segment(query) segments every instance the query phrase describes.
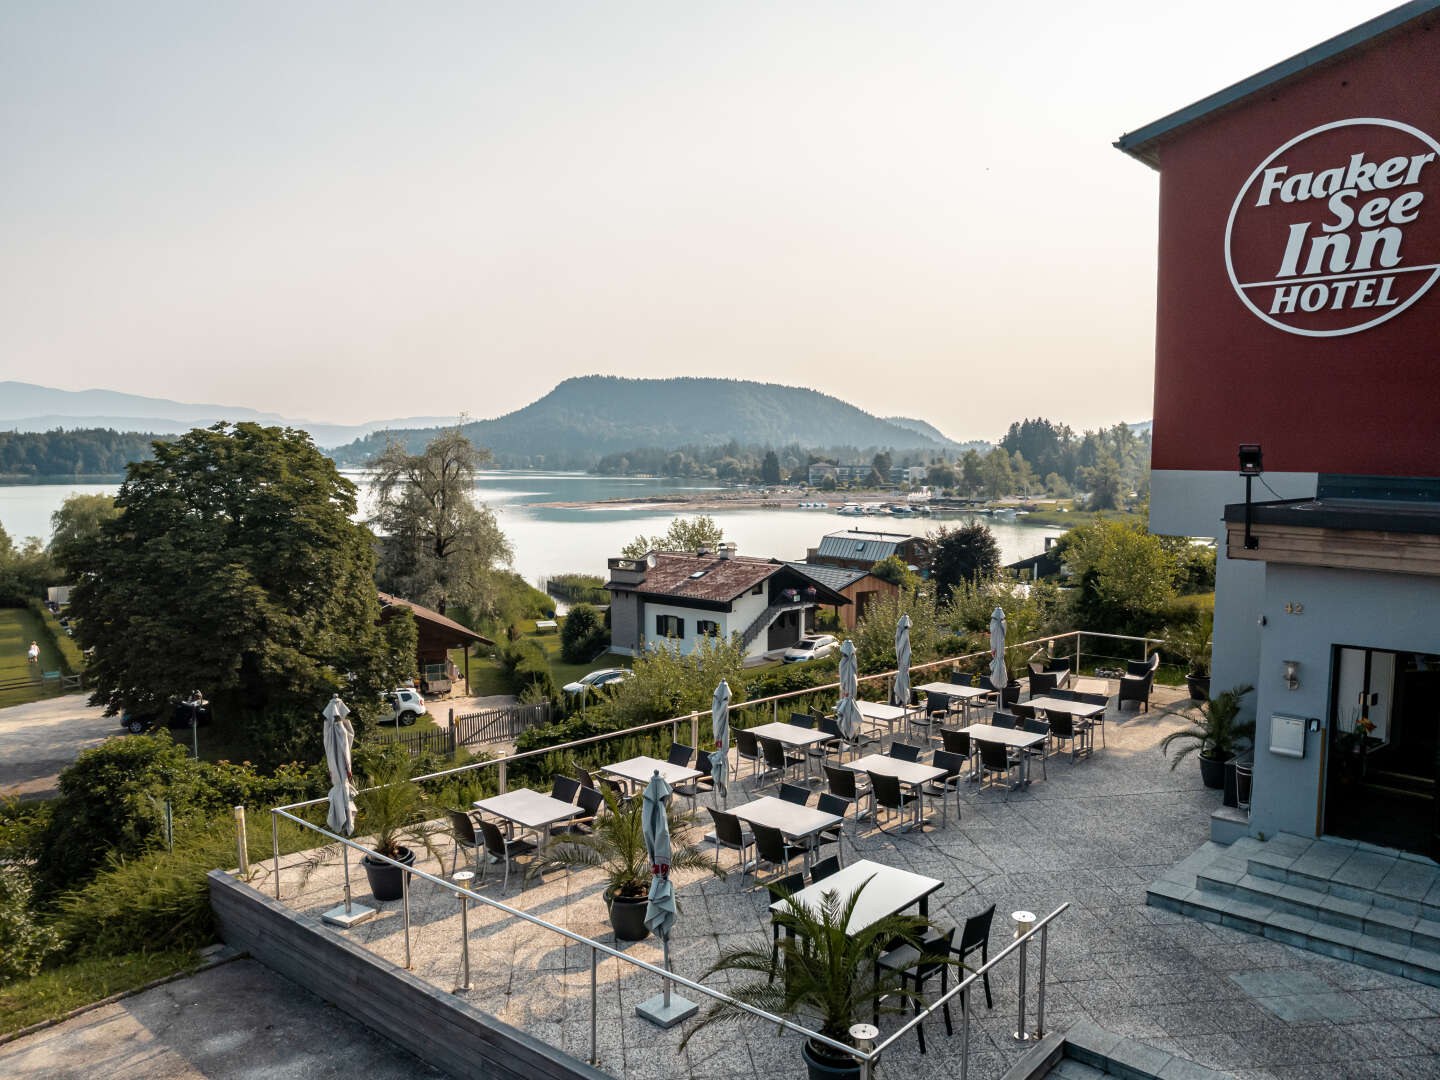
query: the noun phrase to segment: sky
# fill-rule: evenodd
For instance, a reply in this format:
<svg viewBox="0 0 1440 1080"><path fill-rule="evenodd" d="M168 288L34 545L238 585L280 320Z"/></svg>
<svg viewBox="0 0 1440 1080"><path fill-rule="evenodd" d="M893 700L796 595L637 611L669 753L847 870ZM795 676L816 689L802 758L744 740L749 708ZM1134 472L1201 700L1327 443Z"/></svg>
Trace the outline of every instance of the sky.
<svg viewBox="0 0 1440 1080"><path fill-rule="evenodd" d="M1043 415L1083 428L1151 416L1158 175L1110 146L1117 137L1395 6L1381 0L1211 0L1201 5L1125 0L1024 3L546 3L87 3L10 0L0 18L0 376L70 389L104 388L345 423L426 414L500 415L529 403L570 375L723 376L816 387L878 414L922 417L956 439L996 438L1013 418Z"/></svg>

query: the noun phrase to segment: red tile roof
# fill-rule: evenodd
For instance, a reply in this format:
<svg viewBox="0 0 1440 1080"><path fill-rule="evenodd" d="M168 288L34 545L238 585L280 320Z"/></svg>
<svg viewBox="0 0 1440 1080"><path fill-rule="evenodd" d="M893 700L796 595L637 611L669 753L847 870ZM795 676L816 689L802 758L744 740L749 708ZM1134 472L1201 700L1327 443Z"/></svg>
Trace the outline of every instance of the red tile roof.
<svg viewBox="0 0 1440 1080"><path fill-rule="evenodd" d="M728 602L752 589L783 568L784 564L776 560L741 556L722 558L716 555L699 555L668 552L655 552L656 565L647 569L643 583L632 584L611 581L606 587L612 590L637 592L716 602ZM692 579L691 574L702 572L703 576Z"/></svg>

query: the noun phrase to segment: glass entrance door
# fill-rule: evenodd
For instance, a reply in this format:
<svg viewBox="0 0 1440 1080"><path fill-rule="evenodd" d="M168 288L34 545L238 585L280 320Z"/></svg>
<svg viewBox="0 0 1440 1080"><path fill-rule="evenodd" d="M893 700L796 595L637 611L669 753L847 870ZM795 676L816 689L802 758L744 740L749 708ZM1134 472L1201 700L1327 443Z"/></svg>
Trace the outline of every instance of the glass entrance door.
<svg viewBox="0 0 1440 1080"><path fill-rule="evenodd" d="M1433 856L1440 852L1440 804L1437 800L1437 756L1440 752L1440 657L1416 653L1338 646L1334 650L1326 784L1325 833Z"/></svg>

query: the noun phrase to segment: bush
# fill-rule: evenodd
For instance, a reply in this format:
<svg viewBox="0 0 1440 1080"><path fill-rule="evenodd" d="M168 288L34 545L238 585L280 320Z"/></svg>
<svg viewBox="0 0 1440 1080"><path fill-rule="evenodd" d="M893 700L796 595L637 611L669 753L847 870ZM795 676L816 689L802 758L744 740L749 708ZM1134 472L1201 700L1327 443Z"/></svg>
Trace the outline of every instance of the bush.
<svg viewBox="0 0 1440 1080"><path fill-rule="evenodd" d="M602 624L598 611L588 604L582 603L572 608L566 618L561 629L561 657L567 663L575 664L586 663L606 647L609 637Z"/></svg>
<svg viewBox="0 0 1440 1080"><path fill-rule="evenodd" d="M0 864L0 986L14 979L28 978L37 974L47 958L63 949L63 938L55 928L44 924L38 919L32 906L32 882L26 870L14 865Z"/></svg>
<svg viewBox="0 0 1440 1080"><path fill-rule="evenodd" d="M513 693L522 694L530 687L537 687L545 699L552 699L558 695L548 655L540 644L530 639L520 638L505 646L500 655L501 665Z"/></svg>

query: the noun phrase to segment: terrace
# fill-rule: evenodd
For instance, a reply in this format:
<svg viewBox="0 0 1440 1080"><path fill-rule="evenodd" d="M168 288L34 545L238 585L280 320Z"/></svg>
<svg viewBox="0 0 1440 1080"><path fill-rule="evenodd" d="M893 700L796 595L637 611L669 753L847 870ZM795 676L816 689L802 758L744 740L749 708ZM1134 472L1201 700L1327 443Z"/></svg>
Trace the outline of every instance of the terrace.
<svg viewBox="0 0 1440 1080"><path fill-rule="evenodd" d="M1172 772L1156 744L1186 721L1182 692L1157 686L1149 713L1108 713L1105 742L1086 758L1056 752L1020 790L964 785L960 821L935 814L925 832L880 832L870 821L846 822L841 861L866 859L942 881L929 903L929 919L946 928L995 905L991 959L1012 940L1011 911L1030 910L1042 917L1068 904L1048 927L1042 976L1037 938L1029 942L1025 1029L1086 1031L1089 1042L1157 1077L1197 1077L1203 1065L1246 1077L1440 1075L1440 990L1145 905L1146 886L1205 843L1218 793L1203 788L1193 767ZM659 942L615 942L596 871L551 873L502 888L498 867L471 883L463 915L459 889L445 883L452 866L448 838L440 862L422 855L406 903L373 904L352 851L350 870L355 901L379 908L377 917L343 931L324 925L319 916L344 901L344 864L338 843L281 858L278 884L271 864L252 866L253 883L306 934L346 942L398 977L407 969L436 1001L462 1002L575 1059L614 1077L754 1078L802 1074L801 1035L769 1023L708 1027L679 1049L693 1021L665 1031L636 1016L636 1006L661 990ZM955 999L953 1038L937 1013L925 1020L927 1055L911 1030L883 1050L876 1065L889 1077L1006 1075L1036 1043L1016 1041L1021 979L1017 949L992 966L993 1009L978 982L970 988L967 1025ZM675 873L680 910L670 954L676 976L697 981L723 949L747 941L770 944L770 895L754 879ZM731 784L729 807L776 788L757 789L748 764ZM749 710L732 708L732 726L753 726L786 705L766 701ZM702 985L722 996L733 983L722 973ZM902 1027L901 1017L881 1019L881 1043ZM681 734L700 717L684 717L659 730ZM674 991L708 1006L699 989L680 985ZM529 1075L588 1075L539 1067ZM421 1025L423 1018L391 1017L393 1023ZM735 853L722 852L722 866L734 867ZM481 766L497 776L508 763ZM1036 1014L1043 977L1043 1022Z"/></svg>

